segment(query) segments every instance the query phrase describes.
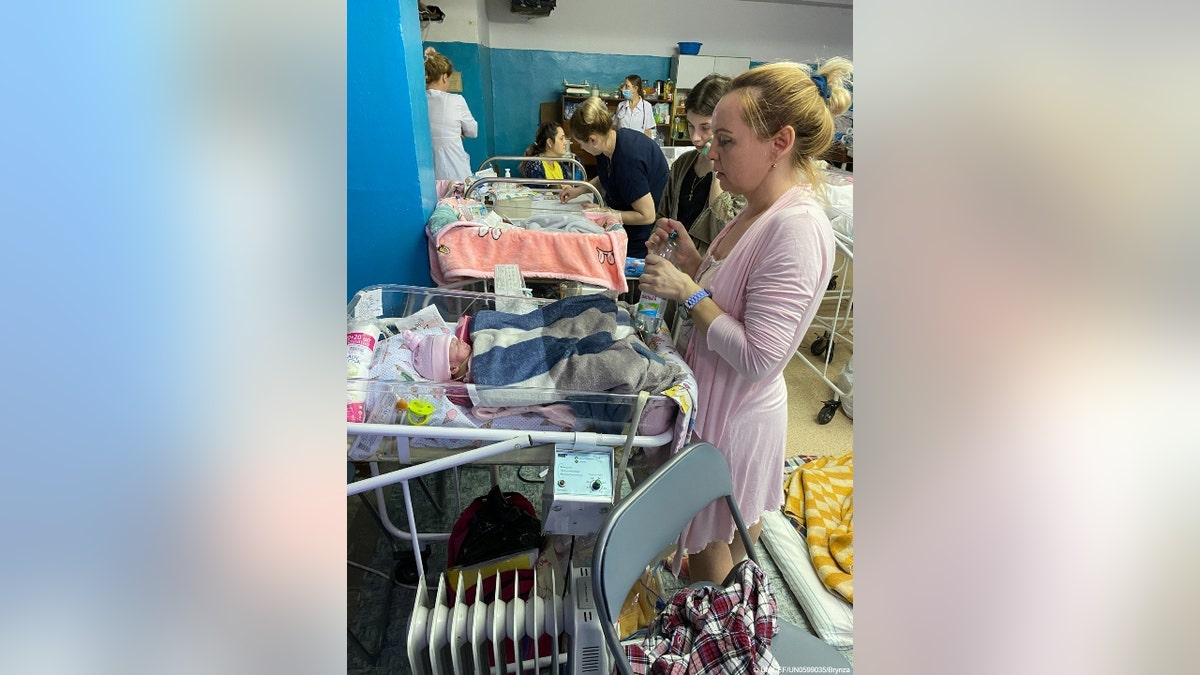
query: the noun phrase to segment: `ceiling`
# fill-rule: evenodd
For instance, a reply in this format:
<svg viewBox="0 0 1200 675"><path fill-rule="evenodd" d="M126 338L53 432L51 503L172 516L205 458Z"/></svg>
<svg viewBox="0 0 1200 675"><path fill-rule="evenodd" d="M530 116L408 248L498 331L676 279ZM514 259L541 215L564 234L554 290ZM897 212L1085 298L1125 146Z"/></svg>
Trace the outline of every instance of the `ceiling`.
<svg viewBox="0 0 1200 675"><path fill-rule="evenodd" d="M779 4L807 5L811 6L840 7L851 8L853 5L853 0L739 0L743 2L763 2Z"/></svg>

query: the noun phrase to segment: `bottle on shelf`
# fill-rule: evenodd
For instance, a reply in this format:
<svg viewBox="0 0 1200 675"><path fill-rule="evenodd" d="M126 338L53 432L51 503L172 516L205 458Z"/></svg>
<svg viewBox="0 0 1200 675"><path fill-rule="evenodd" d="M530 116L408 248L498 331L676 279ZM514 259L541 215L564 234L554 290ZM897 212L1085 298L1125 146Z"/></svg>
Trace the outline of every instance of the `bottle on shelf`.
<svg viewBox="0 0 1200 675"><path fill-rule="evenodd" d="M634 320L635 326L642 334L646 338L658 332L665 311L666 303L663 299L643 291L638 304ZM673 262L673 257L678 245L678 233L673 231L655 253L669 262Z"/></svg>

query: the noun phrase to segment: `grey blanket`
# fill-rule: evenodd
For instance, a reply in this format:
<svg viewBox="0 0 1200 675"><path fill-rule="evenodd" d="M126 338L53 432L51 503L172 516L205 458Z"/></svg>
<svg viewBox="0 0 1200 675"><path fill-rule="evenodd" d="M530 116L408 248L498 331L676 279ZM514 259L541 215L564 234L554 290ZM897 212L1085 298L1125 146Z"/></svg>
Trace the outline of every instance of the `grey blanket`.
<svg viewBox="0 0 1200 675"><path fill-rule="evenodd" d="M523 221L523 226L529 230L537 230L592 233L601 233L605 230L594 222L583 216L569 213L541 214L530 216Z"/></svg>
<svg viewBox="0 0 1200 675"><path fill-rule="evenodd" d="M472 352L471 377L477 388L473 396L477 405L496 406L524 405L562 401L561 391L632 394L644 390L656 395L672 385L683 376L678 366L667 362L641 342L629 324L627 311L619 321L616 300L600 294L567 297L523 315L487 310L479 312L471 322Z"/></svg>

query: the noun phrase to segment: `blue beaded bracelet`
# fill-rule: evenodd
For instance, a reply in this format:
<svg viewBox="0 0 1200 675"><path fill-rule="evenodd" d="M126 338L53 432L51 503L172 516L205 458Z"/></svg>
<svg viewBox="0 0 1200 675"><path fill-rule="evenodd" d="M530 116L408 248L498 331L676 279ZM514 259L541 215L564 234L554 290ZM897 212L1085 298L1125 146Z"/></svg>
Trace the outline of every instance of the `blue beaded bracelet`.
<svg viewBox="0 0 1200 675"><path fill-rule="evenodd" d="M690 311L690 310L694 309L697 304L707 297L711 297L709 291L702 289L685 300L684 307Z"/></svg>

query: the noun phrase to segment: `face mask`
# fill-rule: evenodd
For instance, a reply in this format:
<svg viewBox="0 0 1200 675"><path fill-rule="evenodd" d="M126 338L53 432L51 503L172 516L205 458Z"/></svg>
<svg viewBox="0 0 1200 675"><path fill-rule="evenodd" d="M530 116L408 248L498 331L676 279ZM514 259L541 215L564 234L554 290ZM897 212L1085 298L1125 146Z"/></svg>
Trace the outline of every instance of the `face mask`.
<svg viewBox="0 0 1200 675"><path fill-rule="evenodd" d="M632 91L626 89L621 90L622 97L626 100L631 100L632 96Z"/></svg>

